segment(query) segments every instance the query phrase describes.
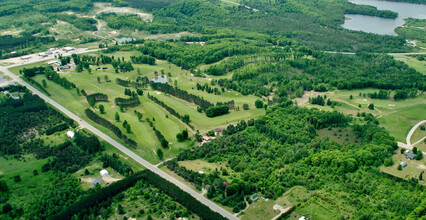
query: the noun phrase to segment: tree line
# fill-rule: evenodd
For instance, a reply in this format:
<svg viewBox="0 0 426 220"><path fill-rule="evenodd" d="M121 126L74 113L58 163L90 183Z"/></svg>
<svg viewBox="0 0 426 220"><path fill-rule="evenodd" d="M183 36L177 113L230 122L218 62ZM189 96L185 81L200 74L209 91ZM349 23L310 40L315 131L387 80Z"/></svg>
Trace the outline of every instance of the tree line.
<svg viewBox="0 0 426 220"><path fill-rule="evenodd" d="M93 121L107 128L113 132L117 137L121 139L132 148L137 148L137 143L133 140L127 137L126 135L122 134L121 130L116 126L107 120L98 115L89 109L86 109L85 112L86 116Z"/></svg>

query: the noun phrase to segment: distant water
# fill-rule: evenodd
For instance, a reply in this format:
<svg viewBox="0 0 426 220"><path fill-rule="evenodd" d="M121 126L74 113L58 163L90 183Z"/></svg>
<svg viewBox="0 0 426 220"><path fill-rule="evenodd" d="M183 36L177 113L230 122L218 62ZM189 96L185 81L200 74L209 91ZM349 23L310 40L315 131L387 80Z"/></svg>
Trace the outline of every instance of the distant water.
<svg viewBox="0 0 426 220"><path fill-rule="evenodd" d="M394 19L389 19L377 17L361 15L344 15L348 18L342 26L347 29L353 30L357 30L385 35L397 35L394 31L395 28L403 25L406 22L402 19L410 17L413 18L426 19L426 5L422 4L415 4L399 2L393 2L377 0L348 0L355 4L361 4L374 6L381 10L390 10L398 13L399 14L398 18Z"/></svg>

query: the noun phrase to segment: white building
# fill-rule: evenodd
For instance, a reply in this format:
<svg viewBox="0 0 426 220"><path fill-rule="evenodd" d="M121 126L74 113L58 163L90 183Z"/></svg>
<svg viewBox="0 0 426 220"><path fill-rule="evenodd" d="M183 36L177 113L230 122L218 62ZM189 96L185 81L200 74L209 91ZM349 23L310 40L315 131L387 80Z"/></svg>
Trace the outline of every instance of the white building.
<svg viewBox="0 0 426 220"><path fill-rule="evenodd" d="M108 171L104 169L100 171L101 176L103 176L104 177L109 175Z"/></svg>
<svg viewBox="0 0 426 220"><path fill-rule="evenodd" d="M73 139L75 135L74 131L67 131L67 133L66 133L68 138Z"/></svg>
<svg viewBox="0 0 426 220"><path fill-rule="evenodd" d="M64 47L63 50L64 51L66 52L74 50L76 48L70 47Z"/></svg>

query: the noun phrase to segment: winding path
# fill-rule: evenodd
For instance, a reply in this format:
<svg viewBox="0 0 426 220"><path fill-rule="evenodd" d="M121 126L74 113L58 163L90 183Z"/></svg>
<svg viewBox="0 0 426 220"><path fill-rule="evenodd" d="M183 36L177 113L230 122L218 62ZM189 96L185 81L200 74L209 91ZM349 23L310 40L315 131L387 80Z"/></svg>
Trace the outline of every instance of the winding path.
<svg viewBox="0 0 426 220"><path fill-rule="evenodd" d="M7 67L0 67L0 71L11 77L14 81L20 84L25 86L35 94L44 99L46 103L48 103L53 106L66 115L74 120L79 123L80 127L88 129L96 135L109 143L122 152L142 165L146 168L163 178L177 186L189 194L214 211L220 214L226 218L233 220L239 219L218 205L206 198L201 194L193 190L184 184L177 180L172 177L154 165L145 160L109 136L99 130L67 109L49 97L39 91L32 86L27 83L11 72L9 70L10 67L15 67L23 64L18 64ZM38 63L41 60L37 60Z"/></svg>
<svg viewBox="0 0 426 220"><path fill-rule="evenodd" d="M398 146L404 148L408 149L412 149L414 146L422 141L426 138L426 136L422 138L413 144L411 144L411 138L414 133L417 129L418 127L425 123L426 123L426 120L422 120L412 127L412 128L409 132L406 138L406 144L402 143L403 142L398 142ZM426 154L425 152L424 154Z"/></svg>

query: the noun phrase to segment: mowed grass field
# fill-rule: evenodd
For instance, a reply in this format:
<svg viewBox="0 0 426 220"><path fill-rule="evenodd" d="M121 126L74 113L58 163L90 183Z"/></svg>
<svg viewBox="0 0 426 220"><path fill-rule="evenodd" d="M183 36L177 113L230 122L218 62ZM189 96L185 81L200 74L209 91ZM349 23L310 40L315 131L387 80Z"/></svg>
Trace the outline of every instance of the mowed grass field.
<svg viewBox="0 0 426 220"><path fill-rule="evenodd" d="M110 64L99 66L109 68L105 70L96 70L97 66L91 66L92 71L91 75L86 70L79 73L72 71L59 73L61 77L66 78L80 89L84 89L87 94L100 93L107 94L109 101L96 103L95 107L90 109L99 114L98 107L100 103L105 106L105 112L102 116L120 128L124 134L125 130L122 124L125 120L130 124L132 132L126 135L138 143L137 149L131 149L136 153L151 162L155 164L160 162L155 152L161 146L152 129L146 121L148 117L170 143L170 149L163 149L165 159L176 156L180 150L190 146L192 142L177 142L176 134L185 129L189 130L191 136L198 130L203 133L216 127L225 127L231 123L258 117L265 113L265 109L255 109L254 102L259 98L252 96L244 96L236 92L225 92L219 95L210 94L206 92L196 90L196 83L210 83L211 79L195 77L188 72L166 61L157 60L157 65L133 64L134 71L126 73L116 73ZM129 98L124 93L125 88L116 84L116 78L134 81L139 77L147 76L151 80L157 75L161 75L162 71L168 78L169 84L175 85L175 80L177 87L199 96L213 103L234 100L240 111L233 110L228 114L213 118L206 117L204 113L197 112L196 105L175 97L146 88L144 90L144 96L140 96L141 105L127 109L122 113L113 100L118 97ZM38 75L32 78L41 84L43 79L47 81L47 90L53 99L86 121L91 122L85 115L84 110L90 107L85 97L77 93L76 89L65 89L59 85L46 79L45 75ZM194 131L160 106L146 97L147 93L155 96L169 106L173 108L181 115L189 114ZM140 55L140 52L119 52L107 55L121 58L124 57L125 61L129 61L131 55ZM45 65L45 62L10 69L19 76L19 69ZM105 128L92 122L94 126L113 137L115 137L112 132ZM143 118L139 121L134 111L142 112ZM250 110L243 110L242 105L246 103L250 105ZM115 120L116 111L120 116L120 121ZM136 91L133 87L129 89Z"/></svg>
<svg viewBox="0 0 426 220"><path fill-rule="evenodd" d="M426 103L426 94L423 94L415 98L408 98L410 99L396 101L392 99L380 100L382 99L373 99L359 95L359 93L366 94L380 91L377 89L360 89L358 90L338 90L326 93L327 97L331 97L331 100L341 102L342 106L336 106L334 109L329 106L320 106L307 103L303 105L311 108L313 107L324 110L331 111L337 110L345 114L349 114L356 116L358 112L363 113L361 112L371 113L377 117L381 125L386 128L393 137L398 141L405 142L406 136L411 128L420 121L426 119L425 109ZM367 109L370 103L374 103L375 109L373 110ZM354 99L349 99L351 94Z"/></svg>
<svg viewBox="0 0 426 220"><path fill-rule="evenodd" d="M426 61L420 61L413 57L409 56L397 55L393 55L395 59L405 62L408 65L424 75L426 75Z"/></svg>

